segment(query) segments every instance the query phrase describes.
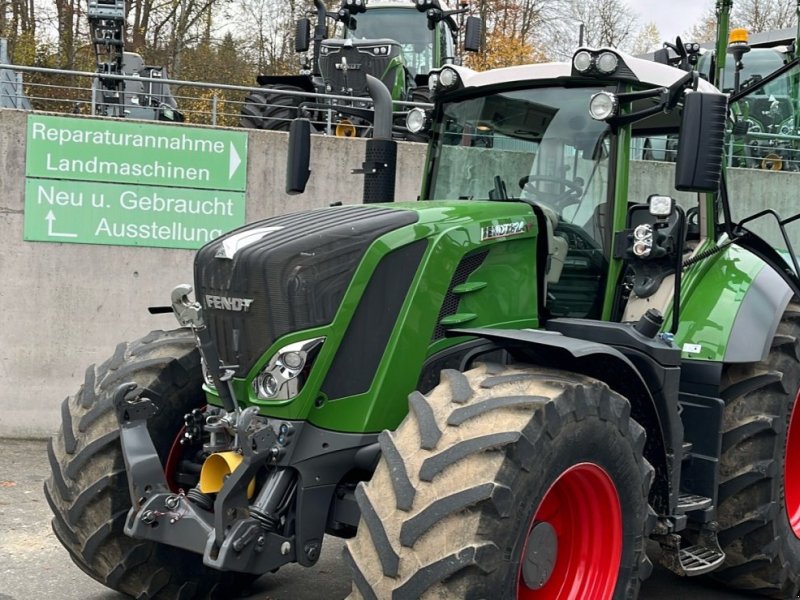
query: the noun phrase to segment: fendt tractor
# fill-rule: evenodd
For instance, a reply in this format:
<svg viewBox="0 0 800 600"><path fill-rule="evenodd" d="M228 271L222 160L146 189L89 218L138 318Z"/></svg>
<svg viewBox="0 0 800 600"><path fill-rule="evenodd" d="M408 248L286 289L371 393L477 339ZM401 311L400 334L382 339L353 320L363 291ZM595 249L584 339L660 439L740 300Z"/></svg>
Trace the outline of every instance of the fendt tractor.
<svg viewBox="0 0 800 600"><path fill-rule="evenodd" d="M306 53L313 44L310 63L304 67L300 75L260 75L256 80L263 90L248 95L241 110L240 125L244 127L288 131L293 118L308 116L319 130L346 137L371 135L372 111L363 101L342 100L341 96L365 99L369 95L363 84L363 73L379 78L390 91L395 101L430 103L429 72L460 60L459 46L467 52L477 52L481 47L482 21L475 16L466 17L461 27L456 20L467 12L467 8L448 10L437 0L423 0L367 3L367 0L343 0L337 12L328 11L323 0L314 0L316 21L313 30L308 17L297 22L294 50ZM302 92L339 96L339 99L303 96ZM328 40L328 20L333 22L335 36ZM403 113L402 106L398 105L395 110Z"/></svg>
<svg viewBox="0 0 800 600"><path fill-rule="evenodd" d="M45 485L56 534L81 569L109 587L139 598L232 597L236 589L289 563L315 565L326 534L346 538L355 599L633 599L652 570L645 543L660 543L659 560L679 575L706 575L732 588L778 598L794 598L800 588L800 286L795 255L752 233L753 218L733 221L737 198L725 169L726 136L735 126L727 97L695 73L632 57L615 50L580 48L569 63L522 66L480 73L454 65L437 70L433 111L413 110L408 126L431 131L420 202L391 203L394 169L390 156L392 97L377 79L364 75L376 104L376 135L367 141L365 202L279 216L244 226L204 246L195 258L194 287L178 285L170 301L181 327L119 345L108 362L88 368L82 389L62 404L63 426L47 449L54 472ZM634 194L631 148L637 137L678 133L680 142L672 179ZM309 175L309 121L293 121L286 190L302 192ZM773 220L789 242L788 222L769 209L754 216ZM765 198L776 174L753 170ZM794 61L774 77L799 77L800 62Z"/></svg>
<svg viewBox="0 0 800 600"><path fill-rule="evenodd" d="M104 116L182 122L185 116L177 109L177 104L168 84L157 80L167 78L166 66L147 66L139 53L124 51L124 31L127 12L125 0L88 0L86 14L90 30L90 35L96 58L97 83L93 87L93 108L95 114ZM143 79L116 79L124 75Z"/></svg>

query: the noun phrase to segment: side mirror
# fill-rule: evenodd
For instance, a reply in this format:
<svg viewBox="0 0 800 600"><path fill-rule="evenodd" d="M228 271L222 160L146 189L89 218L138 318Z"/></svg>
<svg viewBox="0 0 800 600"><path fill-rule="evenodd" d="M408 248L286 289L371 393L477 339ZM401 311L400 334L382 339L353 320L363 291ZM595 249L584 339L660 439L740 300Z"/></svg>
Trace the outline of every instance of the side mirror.
<svg viewBox="0 0 800 600"><path fill-rule="evenodd" d="M290 123L285 190L288 195L302 194L305 190L310 174L309 166L310 160L310 121L306 119L296 119Z"/></svg>
<svg viewBox="0 0 800 600"><path fill-rule="evenodd" d="M311 28L311 24L308 18L297 20L295 30L295 51L299 53L308 51L310 46Z"/></svg>
<svg viewBox="0 0 800 600"><path fill-rule="evenodd" d="M483 21L478 17L470 16L466 18L464 41L464 50L468 52L480 52L482 47L483 33Z"/></svg>
<svg viewBox="0 0 800 600"><path fill-rule="evenodd" d="M727 95L714 93L686 92L684 102L675 172L675 190L700 193L718 191L721 174L727 113Z"/></svg>

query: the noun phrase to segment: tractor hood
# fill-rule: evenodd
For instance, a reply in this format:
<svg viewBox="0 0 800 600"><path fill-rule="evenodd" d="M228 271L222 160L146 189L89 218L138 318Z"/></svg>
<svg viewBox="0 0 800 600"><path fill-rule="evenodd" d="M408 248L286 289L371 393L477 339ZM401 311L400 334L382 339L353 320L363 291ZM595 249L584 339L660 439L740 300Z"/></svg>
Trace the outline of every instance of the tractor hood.
<svg viewBox="0 0 800 600"><path fill-rule="evenodd" d="M258 359L276 339L290 332L321 326L331 322L356 269L369 245L384 233L417 222L416 212L365 206L354 206L274 217L236 230L204 246L195 258L195 290L222 361L227 365L237 365L236 376L244 376Z"/></svg>

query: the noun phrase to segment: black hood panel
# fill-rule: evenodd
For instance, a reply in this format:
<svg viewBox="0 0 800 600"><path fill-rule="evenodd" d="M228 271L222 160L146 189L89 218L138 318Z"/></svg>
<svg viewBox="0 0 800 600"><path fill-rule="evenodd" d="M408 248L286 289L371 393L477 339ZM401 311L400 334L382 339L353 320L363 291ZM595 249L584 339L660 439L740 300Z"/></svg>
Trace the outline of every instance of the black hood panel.
<svg viewBox="0 0 800 600"><path fill-rule="evenodd" d="M385 233L416 222L418 213L370 206L349 206L274 217L239 229L211 242L199 250L195 260L195 291L204 311L204 316L223 362L228 366L237 364L236 375L243 378L276 339L288 333L329 324L333 319L356 269L370 244Z"/></svg>

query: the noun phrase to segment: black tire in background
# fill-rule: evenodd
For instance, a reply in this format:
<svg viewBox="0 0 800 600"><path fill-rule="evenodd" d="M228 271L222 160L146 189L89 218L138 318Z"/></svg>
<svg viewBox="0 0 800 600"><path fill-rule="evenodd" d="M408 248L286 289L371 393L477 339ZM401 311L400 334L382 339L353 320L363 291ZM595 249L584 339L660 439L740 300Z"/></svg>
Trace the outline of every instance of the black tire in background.
<svg viewBox="0 0 800 600"><path fill-rule="evenodd" d="M288 131L292 120L298 118L298 106L306 100L301 96L282 93L282 91L303 92L301 88L295 86L283 84L273 84L259 92L254 92L246 97L240 115L240 127L279 131Z"/></svg>
<svg viewBox="0 0 800 600"><path fill-rule="evenodd" d="M146 389L146 395L158 405L160 411L148 423L149 430L163 463L183 425L184 414L205 404L200 359L191 330L184 329L167 332L156 331L130 344L119 344L113 356L101 365L87 368L84 384L76 395L66 398L61 406L62 428L48 443L48 455L52 471L44 486L45 495L54 515L52 524L55 534L77 565L90 576L108 587L136 598L161 599L229 598L240 588L252 582L253 576L215 571L204 567L201 555L156 543L128 538L122 530L131 505L118 427L111 398L120 384L131 381Z"/></svg>
<svg viewBox="0 0 800 600"><path fill-rule="evenodd" d="M721 457L718 520L720 525L719 540L727 560L711 577L731 588L750 591L775 598L795 598L800 592L800 522L793 528L787 513L787 488L793 513L800 510L800 447L800 410L796 409L800 380L800 305L793 303L786 310L773 340L768 357L760 363L727 365L723 371L722 396L726 403L723 421L723 452ZM794 442L792 455L786 463L790 426Z"/></svg>
<svg viewBox="0 0 800 600"><path fill-rule="evenodd" d="M570 373L523 366L483 365L469 372L442 371L442 382L427 396L411 393L409 414L397 430L380 434L382 457L372 480L356 488L362 518L356 538L348 542L345 555L355 578L351 598L400 600L444 598L482 599L575 598L598 600L633 598L652 568L644 550L648 509L647 498L654 471L643 457L645 432L630 416L629 402L598 381ZM550 526L559 537L576 543L541 544L542 535L554 539ZM538 552L549 546L549 556Z"/></svg>

